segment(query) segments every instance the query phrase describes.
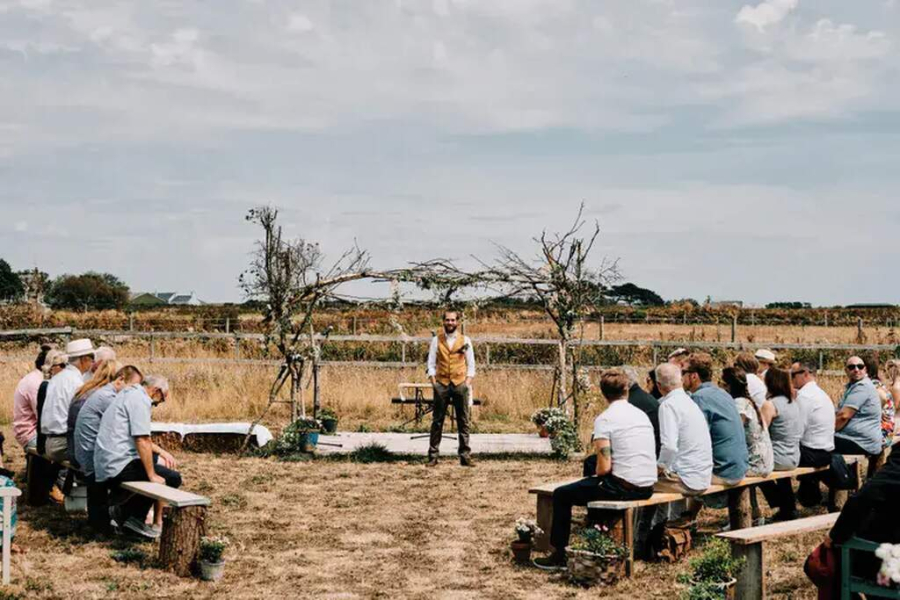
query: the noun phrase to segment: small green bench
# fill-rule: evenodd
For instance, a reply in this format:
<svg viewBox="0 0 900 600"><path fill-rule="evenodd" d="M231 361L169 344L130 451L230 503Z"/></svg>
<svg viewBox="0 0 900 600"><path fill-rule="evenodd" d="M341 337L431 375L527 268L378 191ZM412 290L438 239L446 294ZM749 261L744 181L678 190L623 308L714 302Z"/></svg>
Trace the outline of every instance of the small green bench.
<svg viewBox="0 0 900 600"><path fill-rule="evenodd" d="M852 557L854 552L865 552L874 553L881 544L855 537L840 546L841 558L841 600L850 600L853 594L859 593L865 594L867 598L874 597L900 599L900 590L880 586L873 582L852 575Z"/></svg>

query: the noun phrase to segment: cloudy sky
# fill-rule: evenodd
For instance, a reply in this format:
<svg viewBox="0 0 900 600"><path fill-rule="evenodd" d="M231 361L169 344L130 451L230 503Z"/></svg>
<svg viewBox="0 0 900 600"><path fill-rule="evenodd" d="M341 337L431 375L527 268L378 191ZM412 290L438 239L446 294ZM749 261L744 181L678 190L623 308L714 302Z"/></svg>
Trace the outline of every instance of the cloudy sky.
<svg viewBox="0 0 900 600"><path fill-rule="evenodd" d="M581 201L604 230L600 253L620 258L625 277L669 297L736 298L752 302L800 300L821 304L899 300L900 280L893 272L900 222L900 0L767 0L761 3L700 0L217 0L213 2L70 0L0 0L0 255L18 269L38 266L54 275L91 269L114 272L138 290L195 290L204 300L239 300L236 282L256 233L242 217L255 204L280 206L288 233L318 241L333 253L357 240L382 268L435 256L491 258L495 242L529 253L533 234L566 227Z"/></svg>

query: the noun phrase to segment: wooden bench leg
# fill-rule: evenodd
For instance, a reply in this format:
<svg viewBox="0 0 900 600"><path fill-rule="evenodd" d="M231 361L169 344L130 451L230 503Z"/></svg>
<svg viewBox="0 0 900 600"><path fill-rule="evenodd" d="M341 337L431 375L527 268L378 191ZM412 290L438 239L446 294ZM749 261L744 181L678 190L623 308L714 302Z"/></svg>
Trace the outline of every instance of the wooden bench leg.
<svg viewBox="0 0 900 600"><path fill-rule="evenodd" d="M544 533L534 538L534 549L543 552L550 552L550 543L549 539L552 522L552 495L544 494L537 494L536 519L537 525Z"/></svg>
<svg viewBox="0 0 900 600"><path fill-rule="evenodd" d="M728 489L728 506L730 526L732 531L752 527L752 512L750 500L750 486Z"/></svg>
<svg viewBox="0 0 900 600"><path fill-rule="evenodd" d="M732 557L745 559L745 563L741 571L737 576L736 593L735 597L744 600L763 600L766 596L766 579L764 553L764 542L746 545L731 544Z"/></svg>
<svg viewBox="0 0 900 600"><path fill-rule="evenodd" d="M631 578L633 574L634 558L634 509L628 507L623 514L623 541L627 549L626 562L626 577Z"/></svg>
<svg viewBox="0 0 900 600"><path fill-rule="evenodd" d="M190 576L198 555L200 540L206 533L206 506L191 506L183 508L167 510L165 515L162 534L160 540L159 557L160 565L165 569L173 571L177 575L184 577Z"/></svg>
<svg viewBox="0 0 900 600"><path fill-rule="evenodd" d="M36 507L44 505L48 503L50 491L55 483L55 479L54 475L56 471L52 463L42 457L29 454L27 457L27 481L25 493L25 501L28 506Z"/></svg>

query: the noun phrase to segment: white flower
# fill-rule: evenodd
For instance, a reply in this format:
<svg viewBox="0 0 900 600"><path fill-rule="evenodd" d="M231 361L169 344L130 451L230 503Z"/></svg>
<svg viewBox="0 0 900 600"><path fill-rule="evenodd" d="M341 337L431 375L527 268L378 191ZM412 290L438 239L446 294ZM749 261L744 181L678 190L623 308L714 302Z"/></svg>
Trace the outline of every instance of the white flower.
<svg viewBox="0 0 900 600"><path fill-rule="evenodd" d="M896 544L898 545L893 545L891 548L891 556L894 558L900 559L900 544Z"/></svg>
<svg viewBox="0 0 900 600"><path fill-rule="evenodd" d="M891 554L892 546L891 544L884 543L877 548L875 552L876 557L883 560L887 559Z"/></svg>

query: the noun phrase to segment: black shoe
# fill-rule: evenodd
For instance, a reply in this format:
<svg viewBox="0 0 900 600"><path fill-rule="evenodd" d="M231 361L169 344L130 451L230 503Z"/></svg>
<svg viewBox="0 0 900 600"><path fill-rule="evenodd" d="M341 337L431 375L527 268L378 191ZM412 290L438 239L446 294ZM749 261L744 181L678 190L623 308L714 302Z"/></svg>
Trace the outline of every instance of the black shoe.
<svg viewBox="0 0 900 600"><path fill-rule="evenodd" d="M461 455L459 458L461 466L468 467L475 467L475 463L471 457L466 455Z"/></svg>
<svg viewBox="0 0 900 600"><path fill-rule="evenodd" d="M427 462L426 463L426 467L435 467L439 464L437 458L429 458Z"/></svg>
<svg viewBox="0 0 900 600"><path fill-rule="evenodd" d="M548 571L558 571L566 569L566 561L564 556L557 554L552 554L542 558L536 558L532 561L534 566L540 569Z"/></svg>
<svg viewBox="0 0 900 600"><path fill-rule="evenodd" d="M780 509L772 518L773 522L782 522L795 520L797 517L796 511L788 511Z"/></svg>

